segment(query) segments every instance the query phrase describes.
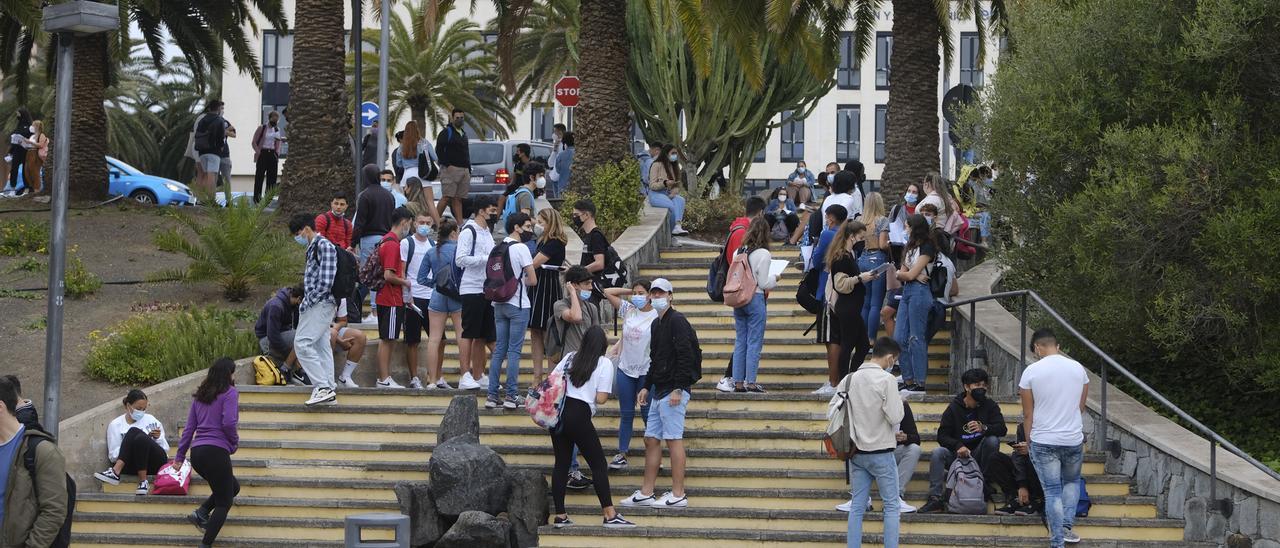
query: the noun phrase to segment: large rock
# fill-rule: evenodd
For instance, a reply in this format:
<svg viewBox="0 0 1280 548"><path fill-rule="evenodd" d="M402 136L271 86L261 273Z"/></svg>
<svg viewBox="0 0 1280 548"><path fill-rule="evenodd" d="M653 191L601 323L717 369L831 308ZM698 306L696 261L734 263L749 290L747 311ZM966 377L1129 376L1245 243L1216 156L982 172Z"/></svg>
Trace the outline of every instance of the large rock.
<svg viewBox="0 0 1280 548"><path fill-rule="evenodd" d="M410 517L410 546L418 548L432 545L442 537L446 530L445 525L436 508L430 489L430 482L398 482L394 488L402 514Z"/></svg>
<svg viewBox="0 0 1280 548"><path fill-rule="evenodd" d="M511 523L484 512L478 511L467 511L462 513L454 524L435 545L436 548L507 548L510 534Z"/></svg>
<svg viewBox="0 0 1280 548"><path fill-rule="evenodd" d="M441 422L437 437L437 444L442 444L456 437L466 437L473 443L479 443L479 420L477 399L472 395L454 396Z"/></svg>
<svg viewBox="0 0 1280 548"><path fill-rule="evenodd" d="M447 518L459 516L469 510L476 510L495 515L505 510L510 487L507 482L505 461L492 450L471 441L466 435L453 438L437 446L429 462L431 493L439 513Z"/></svg>
<svg viewBox="0 0 1280 548"><path fill-rule="evenodd" d="M543 474L537 470L515 469L508 472L507 483L512 487L508 501L507 510L516 539L516 545L520 548L539 546L538 527L547 523L550 514L549 495L549 488Z"/></svg>

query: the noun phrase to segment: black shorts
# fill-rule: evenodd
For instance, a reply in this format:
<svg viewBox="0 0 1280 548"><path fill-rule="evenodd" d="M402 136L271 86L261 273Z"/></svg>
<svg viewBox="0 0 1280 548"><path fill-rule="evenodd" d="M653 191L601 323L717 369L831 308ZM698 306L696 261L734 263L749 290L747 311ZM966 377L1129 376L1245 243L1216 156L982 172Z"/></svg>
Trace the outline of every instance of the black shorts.
<svg viewBox="0 0 1280 548"><path fill-rule="evenodd" d="M834 317L834 312L824 304L819 314L817 314L816 341L819 344L829 344L840 345L840 340L838 326L838 319Z"/></svg>
<svg viewBox="0 0 1280 548"><path fill-rule="evenodd" d="M399 340L404 322L405 306L394 307L378 305L377 310L379 339L389 341Z"/></svg>
<svg viewBox="0 0 1280 548"><path fill-rule="evenodd" d="M899 288L889 292L886 299L886 306L890 307L896 310L898 309L901 303L902 290Z"/></svg>
<svg viewBox="0 0 1280 548"><path fill-rule="evenodd" d="M462 306L462 338L469 339L483 339L489 342L496 341L495 321L492 303L481 294L462 294L461 298Z"/></svg>
<svg viewBox="0 0 1280 548"><path fill-rule="evenodd" d="M430 301L429 299L417 298L412 299L417 308L421 311L421 315L406 306L404 313L405 318L403 322L404 332L404 343L411 345L416 345L421 342L423 330L430 328L426 317Z"/></svg>

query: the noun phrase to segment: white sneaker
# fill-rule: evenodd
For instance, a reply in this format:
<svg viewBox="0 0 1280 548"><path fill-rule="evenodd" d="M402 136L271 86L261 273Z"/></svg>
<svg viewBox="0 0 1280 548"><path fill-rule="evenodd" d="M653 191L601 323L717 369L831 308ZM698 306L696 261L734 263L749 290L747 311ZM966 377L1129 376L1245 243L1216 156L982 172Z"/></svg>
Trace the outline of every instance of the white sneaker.
<svg viewBox="0 0 1280 548"><path fill-rule="evenodd" d="M377 316L371 313L367 316L361 319L361 324L377 324Z"/></svg>
<svg viewBox="0 0 1280 548"><path fill-rule="evenodd" d="M1064 528L1063 533L1064 543L1069 544L1076 544L1081 542L1081 539L1079 535L1075 533L1072 529L1068 528Z"/></svg>
<svg viewBox="0 0 1280 548"><path fill-rule="evenodd" d="M687 235L689 232L683 228L680 224L676 224L671 234L679 236L682 235Z"/></svg>
<svg viewBox="0 0 1280 548"><path fill-rule="evenodd" d="M338 384L346 388L359 388L360 386L351 379L350 377L338 379Z"/></svg>
<svg viewBox="0 0 1280 548"><path fill-rule="evenodd" d="M660 498L652 502L650 506L654 508L684 508L688 506L687 495L682 497L675 497L672 492L667 492Z"/></svg>
<svg viewBox="0 0 1280 548"><path fill-rule="evenodd" d="M626 507L650 506L658 499L653 495L644 495L640 490L636 490L632 495L624 499L620 503L620 505Z"/></svg>
<svg viewBox="0 0 1280 548"><path fill-rule="evenodd" d="M436 388L441 389L450 390L454 388L447 383L447 382L442 376L434 385Z"/></svg>
<svg viewBox="0 0 1280 548"><path fill-rule="evenodd" d="M416 377L412 377L409 383L409 388L416 389L420 390L424 388L422 383L420 379Z"/></svg>
<svg viewBox="0 0 1280 548"><path fill-rule="evenodd" d="M835 388L829 382L824 382L824 384L816 390L813 391L812 394L824 395L831 394L835 392Z"/></svg>
<svg viewBox="0 0 1280 548"><path fill-rule="evenodd" d="M391 377L387 377L386 379L378 380L376 386L379 388L394 388L401 389L405 387L400 385Z"/></svg>
<svg viewBox="0 0 1280 548"><path fill-rule="evenodd" d="M469 371L468 373L463 374L459 381L458 388L464 390L476 390L481 388L481 385L472 376Z"/></svg>
<svg viewBox="0 0 1280 548"><path fill-rule="evenodd" d="M484 387L488 386L490 380L488 374L484 374L478 379L476 379L477 384Z"/></svg>
<svg viewBox="0 0 1280 548"><path fill-rule="evenodd" d="M325 387L321 387L314 390L310 398L305 403L305 405L310 406L321 404L331 404L336 403L336 394L331 390Z"/></svg>
<svg viewBox="0 0 1280 548"><path fill-rule="evenodd" d="M836 506L836 510L844 512L850 512L851 510L852 500L846 501Z"/></svg>
<svg viewBox="0 0 1280 548"><path fill-rule="evenodd" d="M722 392L734 392L734 385L733 380L729 377L724 377L716 384L716 389Z"/></svg>
<svg viewBox="0 0 1280 548"><path fill-rule="evenodd" d="M917 508L909 504L904 500L900 498L899 501L899 510L900 514L913 513L917 511Z"/></svg>

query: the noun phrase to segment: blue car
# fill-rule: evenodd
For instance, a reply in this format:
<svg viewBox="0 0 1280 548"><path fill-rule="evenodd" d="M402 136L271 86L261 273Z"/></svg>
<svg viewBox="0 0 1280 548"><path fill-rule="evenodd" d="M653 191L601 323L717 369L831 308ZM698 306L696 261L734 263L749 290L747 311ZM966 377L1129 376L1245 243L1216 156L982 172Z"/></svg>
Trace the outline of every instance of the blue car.
<svg viewBox="0 0 1280 548"><path fill-rule="evenodd" d="M196 199L187 185L165 178L149 175L118 159L106 155L109 174L109 194L126 196L140 203L163 205L192 205L196 203Z"/></svg>

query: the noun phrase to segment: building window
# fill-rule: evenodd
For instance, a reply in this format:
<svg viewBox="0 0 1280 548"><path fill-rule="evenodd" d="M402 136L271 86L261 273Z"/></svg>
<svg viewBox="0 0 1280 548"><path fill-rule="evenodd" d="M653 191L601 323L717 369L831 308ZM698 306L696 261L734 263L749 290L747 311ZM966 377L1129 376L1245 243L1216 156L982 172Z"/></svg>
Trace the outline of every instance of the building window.
<svg viewBox="0 0 1280 548"><path fill-rule="evenodd" d="M984 73L978 59L978 52L980 44L980 39L977 33L966 32L961 34L960 41L960 83L977 88L982 88L984 81Z"/></svg>
<svg viewBox="0 0 1280 548"><path fill-rule="evenodd" d="M842 32L840 36L839 53L840 57L836 76L838 89L860 89L860 60L856 57L853 37L851 32Z"/></svg>
<svg viewBox="0 0 1280 548"><path fill-rule="evenodd" d="M766 162L767 156L766 157L767 141L766 137L766 143L762 145L760 149L756 152L752 159L753 163L762 163Z"/></svg>
<svg viewBox="0 0 1280 548"><path fill-rule="evenodd" d="M892 49L892 32L879 32L876 36L876 89L888 89L890 82L891 65L890 61Z"/></svg>
<svg viewBox="0 0 1280 548"><path fill-rule="evenodd" d="M856 105L839 105L836 112L837 133L836 140L836 160L841 163L860 159L860 107Z"/></svg>
<svg viewBox="0 0 1280 548"><path fill-rule="evenodd" d="M874 161L877 163L884 163L885 159L885 145L887 105L877 105L875 108L875 132Z"/></svg>
<svg viewBox="0 0 1280 548"><path fill-rule="evenodd" d="M554 114L554 108L550 105L535 105L531 107L532 115L532 140L547 142L552 142L553 138Z"/></svg>
<svg viewBox="0 0 1280 548"><path fill-rule="evenodd" d="M795 111L785 111L782 113L781 144L780 161L785 162L798 162L804 160L804 120L795 117L799 114Z"/></svg>
<svg viewBox="0 0 1280 548"><path fill-rule="evenodd" d="M293 35L276 31L264 31L263 35L262 66L263 85L261 102L265 113L287 105L289 97L289 85L291 77L292 54L293 50Z"/></svg>

